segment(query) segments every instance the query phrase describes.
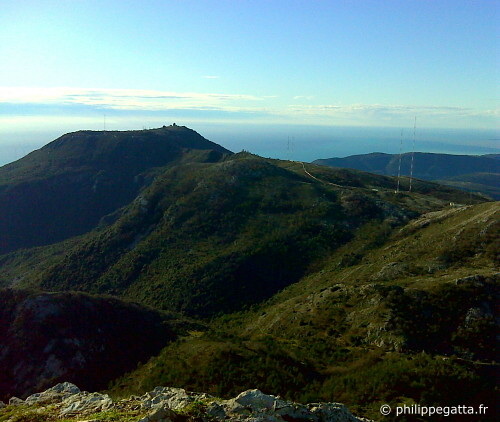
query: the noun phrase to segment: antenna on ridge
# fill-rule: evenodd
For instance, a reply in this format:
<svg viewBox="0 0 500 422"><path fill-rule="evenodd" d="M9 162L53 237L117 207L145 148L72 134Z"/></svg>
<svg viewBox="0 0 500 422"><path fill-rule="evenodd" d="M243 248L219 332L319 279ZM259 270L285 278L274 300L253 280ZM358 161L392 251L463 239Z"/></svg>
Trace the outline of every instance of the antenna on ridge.
<svg viewBox="0 0 500 422"><path fill-rule="evenodd" d="M401 130L400 144L399 155L398 171L397 182L397 188L395 193L399 193L400 183L401 165L402 153L403 135L404 130L402 128Z"/></svg>
<svg viewBox="0 0 500 422"><path fill-rule="evenodd" d="M292 161L292 154L294 151L294 137L290 138L290 136L288 136L287 139L287 155L286 159L289 161Z"/></svg>
<svg viewBox="0 0 500 422"><path fill-rule="evenodd" d="M413 138L413 142L411 160L410 175L409 188L409 192L411 192L412 188L412 181L414 162L415 143L416 123L416 115L415 118L414 123Z"/></svg>

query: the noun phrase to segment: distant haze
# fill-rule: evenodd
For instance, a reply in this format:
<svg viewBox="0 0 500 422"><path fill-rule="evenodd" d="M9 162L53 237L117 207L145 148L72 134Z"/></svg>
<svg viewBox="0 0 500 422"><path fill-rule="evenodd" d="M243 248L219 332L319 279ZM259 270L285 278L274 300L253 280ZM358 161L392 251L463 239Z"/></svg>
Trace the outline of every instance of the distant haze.
<svg viewBox="0 0 500 422"><path fill-rule="evenodd" d="M2 0L0 18L0 57L5 58L0 67L0 162L12 161L34 145L41 145L67 132L82 130L124 130L160 127L174 122L194 129L211 140L234 150L244 148L262 155L306 160L376 151L394 152L401 127L408 140L416 116L419 151L466 153L496 152L493 132L499 127L498 86L498 1L442 0L437 1L403 0L312 1L152 0L146 2L114 0L56 1L50 0ZM288 153L287 136L294 138L294 149Z"/></svg>
<svg viewBox="0 0 500 422"><path fill-rule="evenodd" d="M397 128L285 125L249 125L195 123L185 125L199 132L202 136L235 152L246 150L265 157L296 160L309 162L321 158L342 157L355 154L363 154L373 152L399 153L401 130ZM456 154L477 155L500 152L498 146L499 132L494 130L466 129L429 129L417 127L415 151ZM52 141L65 133L52 130L31 131L12 133L1 133L0 146L0 165L5 165ZM413 127L405 129L403 136L403 152L411 151L413 140ZM79 128L73 127L67 131L73 131L89 128L83 127ZM141 127L127 127L123 129L141 129ZM168 125L172 122L163 122ZM103 130L96 127L95 130ZM161 126L159 121L157 126Z"/></svg>

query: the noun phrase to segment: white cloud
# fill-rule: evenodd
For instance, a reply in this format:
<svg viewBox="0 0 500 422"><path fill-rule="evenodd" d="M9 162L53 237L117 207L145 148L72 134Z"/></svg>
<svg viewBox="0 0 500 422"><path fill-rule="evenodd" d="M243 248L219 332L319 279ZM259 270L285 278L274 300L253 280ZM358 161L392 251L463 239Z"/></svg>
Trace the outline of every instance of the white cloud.
<svg viewBox="0 0 500 422"><path fill-rule="evenodd" d="M484 110L464 107L395 105L377 104L332 104L314 105L305 103L313 96L295 96L295 100L305 100L302 104L284 104L274 95L258 96L243 94L206 93L132 89L98 89L59 87L53 88L13 87L0 87L0 106L5 118L33 115L70 115L74 109L73 115L79 116L80 110L74 106L88 107L99 113L108 111L127 112L129 117L134 113L155 112L173 112L172 116L187 118L195 116L199 119L214 120L221 117L231 122L240 119L264 122L331 125L382 126L404 126L416 116L421 125L435 127L498 127L499 109Z"/></svg>
<svg viewBox="0 0 500 422"><path fill-rule="evenodd" d="M488 118L499 116L500 110L479 110L465 107L443 106L423 106L401 105L365 104L353 104L347 105L329 104L321 105L295 104L288 106L287 111L295 115L320 117L343 120L361 121L376 120L387 123L392 120L397 121L421 116L428 120L445 119L451 120L452 119L473 118L477 117Z"/></svg>
<svg viewBox="0 0 500 422"><path fill-rule="evenodd" d="M303 95L298 95L293 97L294 100L302 99L311 100L315 98L315 96L311 95L307 96Z"/></svg>
<svg viewBox="0 0 500 422"><path fill-rule="evenodd" d="M127 110L142 110L157 111L173 109L188 109L197 108L218 109L222 108L226 109L237 108L244 104L262 100L261 97L239 94L199 93L128 89L103 89L69 88L60 87L54 88L0 87L0 103L35 104L75 104L99 107L108 109Z"/></svg>

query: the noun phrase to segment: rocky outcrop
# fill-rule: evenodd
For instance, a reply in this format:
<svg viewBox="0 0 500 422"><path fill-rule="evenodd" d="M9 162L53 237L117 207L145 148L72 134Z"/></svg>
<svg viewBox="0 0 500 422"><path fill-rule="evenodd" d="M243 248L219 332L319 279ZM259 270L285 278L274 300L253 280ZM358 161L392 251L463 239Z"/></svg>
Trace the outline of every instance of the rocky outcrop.
<svg viewBox="0 0 500 422"><path fill-rule="evenodd" d="M126 400L113 401L107 394L83 392L73 384L61 383L43 392L31 395L25 401L14 397L8 406L0 407L0 420L4 413L23 415L27 418L30 412L67 420L84 421L98 420L94 417L98 412L101 418L107 412L119 418L141 422L221 421L275 422L290 421L333 422L354 422L367 420L353 416L344 405L337 403L314 403L305 405L284 400L277 396L265 394L258 390L248 390L229 400L222 400L203 393L188 392L180 388L158 387L142 396L132 396Z"/></svg>
<svg viewBox="0 0 500 422"><path fill-rule="evenodd" d="M69 381L91 390L98 390L106 387L109 381L136 367L137 362L147 360L175 337L168 321L159 313L132 303L127 303L114 298L75 293L39 293L16 289L0 289L0 378L0 400L8 401L12 395L24 398L37 391L43 390L58 382Z"/></svg>
<svg viewBox="0 0 500 422"><path fill-rule="evenodd" d="M66 382L60 383L53 387L43 392L33 394L26 398L24 403L30 405L37 403L41 405L45 404L49 404L54 402L61 401L71 396L75 396L81 392L79 388L73 384ZM17 403L22 405L22 401Z"/></svg>

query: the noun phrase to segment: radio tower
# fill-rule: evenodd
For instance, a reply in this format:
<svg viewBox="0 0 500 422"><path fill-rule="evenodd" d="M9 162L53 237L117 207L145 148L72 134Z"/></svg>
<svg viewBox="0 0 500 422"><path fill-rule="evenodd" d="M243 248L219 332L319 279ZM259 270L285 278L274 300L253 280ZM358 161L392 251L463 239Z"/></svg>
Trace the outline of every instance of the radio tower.
<svg viewBox="0 0 500 422"><path fill-rule="evenodd" d="M398 172L397 181L397 186L396 193L399 193L400 183L401 162L402 157L402 153L403 135L403 129L401 129L400 147L399 154Z"/></svg>
<svg viewBox="0 0 500 422"><path fill-rule="evenodd" d="M412 153L411 158L410 175L409 188L409 192L411 192L412 188L412 179L414 163L414 159L415 143L416 123L416 117L415 115L414 125L413 138Z"/></svg>

